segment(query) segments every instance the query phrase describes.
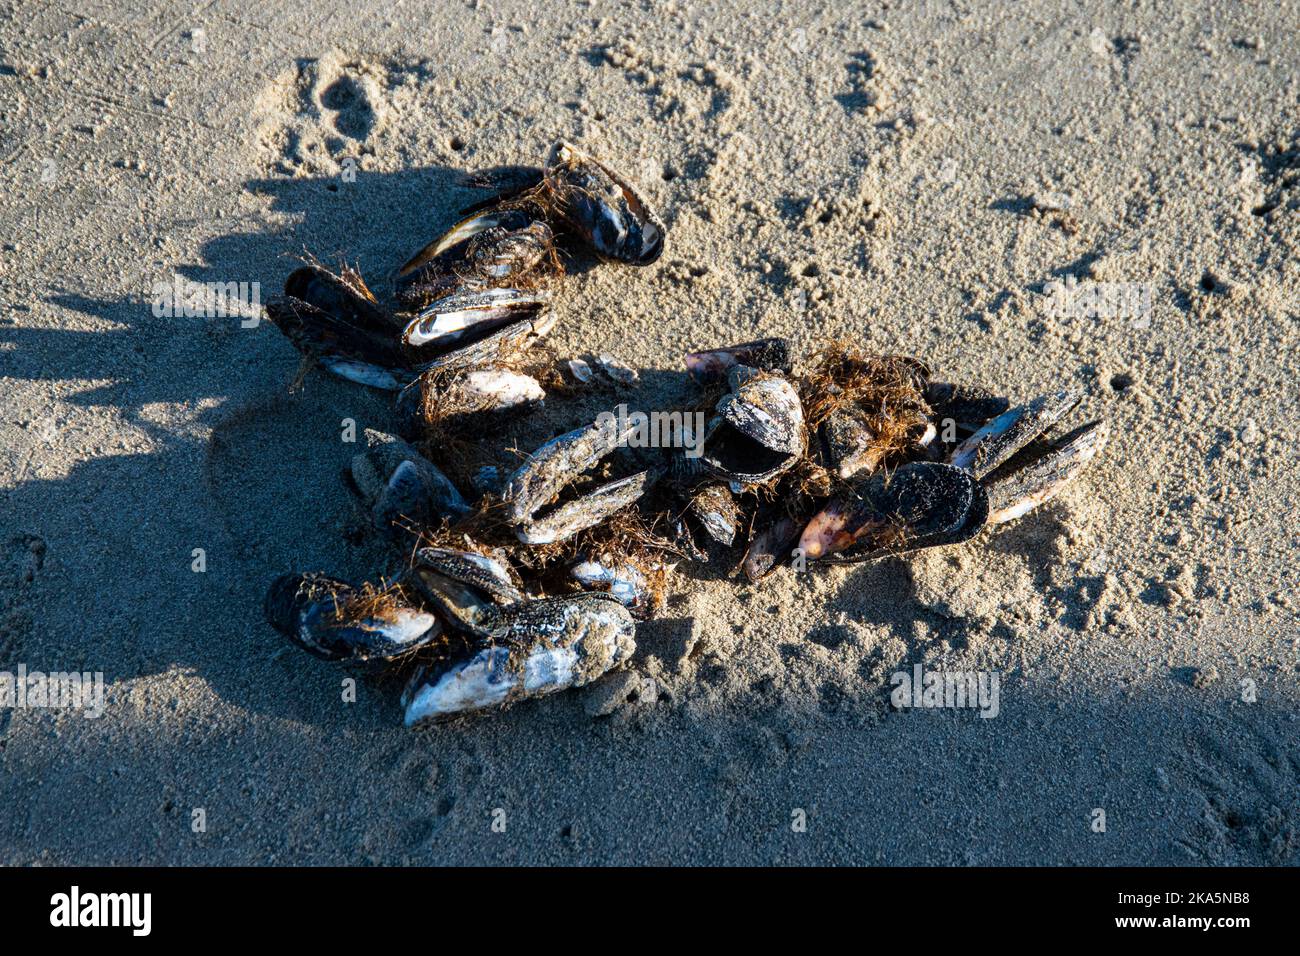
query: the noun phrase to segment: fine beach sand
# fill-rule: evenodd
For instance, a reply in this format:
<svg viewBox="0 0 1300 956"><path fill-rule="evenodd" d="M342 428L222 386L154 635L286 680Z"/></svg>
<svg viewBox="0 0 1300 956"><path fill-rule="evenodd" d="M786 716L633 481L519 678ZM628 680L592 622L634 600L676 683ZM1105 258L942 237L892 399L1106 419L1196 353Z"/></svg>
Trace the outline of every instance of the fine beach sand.
<svg viewBox="0 0 1300 956"><path fill-rule="evenodd" d="M0 669L103 671L105 714L0 709L0 864L488 863L1291 864L1300 861L1297 400L1300 360L1300 57L1295 0L1273 4L988 2L809 7L758 0L719 3L293 2L54 1L0 6ZM643 371L641 385L548 404L544 418L489 440L521 445L619 401L646 408L674 397L682 351L783 334L803 356L834 336L923 358L945 377L990 386L1018 401L1067 384L1087 393L1075 421L1107 417L1111 443L1075 486L1044 509L960 547L813 575L782 570L756 587L733 578L734 554L678 575L663 618L641 626L631 669L588 688L431 729L403 730L395 685L361 679L355 704L342 702L341 671L291 648L260 617L267 582L295 568L362 579L393 570L394 557L368 535L339 475L356 447L340 441L341 422L391 429L391 397L313 371L292 391L299 356L268 322L154 316L150 290L175 278L279 287L302 253L354 264L382 291L393 268L475 199L466 171L541 160L558 137L579 143L643 184L671 229L664 258L652 268L583 267L566 285L550 347L560 359L605 350ZM890 674L914 667L999 673L999 714L890 708ZM1052 282L1149 290L1149 312L1053 310Z"/></svg>

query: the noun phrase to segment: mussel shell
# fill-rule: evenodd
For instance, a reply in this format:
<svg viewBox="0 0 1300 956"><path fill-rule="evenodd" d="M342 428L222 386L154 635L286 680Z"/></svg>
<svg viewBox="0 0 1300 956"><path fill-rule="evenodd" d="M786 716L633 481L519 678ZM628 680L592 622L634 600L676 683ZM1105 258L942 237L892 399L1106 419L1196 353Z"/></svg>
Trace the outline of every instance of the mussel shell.
<svg viewBox="0 0 1300 956"><path fill-rule="evenodd" d="M459 293L479 292L496 287L540 287L558 267L551 228L543 221L531 221L514 210L526 224L519 228L493 225L435 256L415 271L399 279L397 297L404 307L411 310L425 309L431 302Z"/></svg>
<svg viewBox="0 0 1300 956"><path fill-rule="evenodd" d="M1108 422L1099 420L1088 423L1049 443L1045 452L1040 452L1032 461L1022 462L1021 458L1032 450L1028 449L1011 459L983 481L990 500L989 525L1001 524L1020 517L1050 500L1078 475L1106 444L1109 436Z"/></svg>
<svg viewBox="0 0 1300 956"><path fill-rule="evenodd" d="M710 471L730 481L746 484L766 481L788 469L802 456L805 446L805 432L802 406L797 392L791 383L779 375L761 372L745 366L735 366L728 374L733 389L719 400L716 414L707 427L701 460Z"/></svg>
<svg viewBox="0 0 1300 956"><path fill-rule="evenodd" d="M687 370L691 377L702 384L709 384L724 380L732 367L740 365L758 369L788 374L792 367L789 342L785 339L773 337L727 347L687 353L684 358Z"/></svg>
<svg viewBox="0 0 1300 956"><path fill-rule="evenodd" d="M1080 402L1083 393L1077 389L1065 389L1052 394L1042 396L999 415L958 445L949 458L950 464L969 470L980 479L995 469L1062 418Z"/></svg>
<svg viewBox="0 0 1300 956"><path fill-rule="evenodd" d="M410 579L427 603L437 610L440 617L452 630L478 638L490 638L498 631L500 623L499 610L481 590L471 585L417 564L411 570Z"/></svg>
<svg viewBox="0 0 1300 956"><path fill-rule="evenodd" d="M307 265L294 270L285 280L284 295L307 303L352 327L389 333L399 331L400 323L394 315L381 307L359 281L349 279L335 274L319 266Z"/></svg>
<svg viewBox="0 0 1300 956"><path fill-rule="evenodd" d="M367 451L353 457L351 468L352 482L373 512L377 527L386 532L401 528L402 518L417 525L429 525L438 520L455 520L465 516L471 509L452 481L413 447L398 437L371 429L364 429Z"/></svg>
<svg viewBox="0 0 1300 956"><path fill-rule="evenodd" d="M463 259L469 250L470 243L484 232L496 228L511 232L528 228L535 221L533 216L524 208L494 208L470 215L455 224L437 239L424 246L399 268L398 277L409 282L431 266L447 269Z"/></svg>
<svg viewBox="0 0 1300 956"><path fill-rule="evenodd" d="M471 275L493 282L503 282L525 276L541 267L553 250L553 232L545 222L535 221L523 228L511 230L499 226L482 233L471 242L467 257Z"/></svg>
<svg viewBox="0 0 1300 956"><path fill-rule="evenodd" d="M434 547L422 547L415 552L414 561L416 566L477 589L497 604L506 604L521 601L523 597L508 569L502 562L488 555L477 552Z"/></svg>
<svg viewBox="0 0 1300 956"><path fill-rule="evenodd" d="M697 519L710 538L721 544L730 546L734 541L741 515L740 511L728 486L722 483L712 483L699 490L693 498L689 506L691 514Z"/></svg>
<svg viewBox="0 0 1300 956"><path fill-rule="evenodd" d="M413 607L391 604L381 611L363 614L349 613L348 607L358 596L357 590L347 583L321 574L282 575L272 583L264 603L264 613L267 621L299 647L320 658L332 661L390 659L434 640L441 632L437 619L431 614Z"/></svg>
<svg viewBox="0 0 1300 956"><path fill-rule="evenodd" d="M525 520L517 529L517 536L522 543L533 545L549 544L565 540L582 530L596 526L612 515L636 502L652 487L658 477L658 473L647 470L600 485L578 498Z"/></svg>
<svg viewBox="0 0 1300 956"><path fill-rule="evenodd" d="M493 366L471 368L448 386L448 394L464 407L476 411L502 411L544 402L546 392L534 377L503 367Z"/></svg>
<svg viewBox="0 0 1300 956"><path fill-rule="evenodd" d="M969 471L945 464L929 462L911 462L887 474L882 473L854 482L850 489L829 502L804 528L797 547L808 561L857 562L943 544L959 543L972 537L987 523L989 504L985 490Z"/></svg>
<svg viewBox="0 0 1300 956"><path fill-rule="evenodd" d="M548 503L558 497L562 490L604 457L620 446L627 436L601 422L596 422L550 439L531 454L527 462L514 472L508 481L505 497L507 516L512 523L518 524L528 519Z"/></svg>
<svg viewBox="0 0 1300 956"><path fill-rule="evenodd" d="M294 271L286 281L285 296L267 303L266 316L299 350L335 375L364 385L390 390L398 389L415 377L400 344L400 322L355 286L317 266L305 266Z"/></svg>
<svg viewBox="0 0 1300 956"><path fill-rule="evenodd" d="M506 567L499 561L482 553L431 547L426 547L416 550L410 574L412 582L422 595L439 613L448 627L475 638L490 639L500 635L504 624L502 609L522 601L523 597Z"/></svg>
<svg viewBox="0 0 1300 956"><path fill-rule="evenodd" d="M547 168L546 180L558 212L600 257L636 266L650 265L662 255L666 231L665 226L634 185L608 167L569 143L561 142L555 148L552 161Z"/></svg>
<svg viewBox="0 0 1300 956"><path fill-rule="evenodd" d="M461 179L461 185L470 188L489 191L490 195L461 210L463 216L477 211L530 205L529 197L535 194L545 179L545 171L542 167L516 164L481 169L467 173Z"/></svg>
<svg viewBox="0 0 1300 956"><path fill-rule="evenodd" d="M412 349L414 367L421 371L459 368L492 363L524 349L537 339L549 333L555 323L555 313L549 307L549 295L541 291L523 292L516 290L490 290L494 295L475 294L485 313L469 332L457 339L440 341L432 333L430 323L437 321L434 312L440 303L434 303L411 323L404 334L404 342L412 335L426 344ZM502 293L512 293L517 298L507 299ZM422 322L426 322L424 330L416 328ZM463 300L455 306L461 308Z"/></svg>
<svg viewBox="0 0 1300 956"><path fill-rule="evenodd" d="M489 707L495 707L589 683L627 659L635 652L635 623L626 608L607 593L585 593L567 597L529 601L501 610L502 625L492 644L472 649L469 654L418 673L402 695L407 725Z"/></svg>
<svg viewBox="0 0 1300 956"><path fill-rule="evenodd" d="M455 292L432 302L407 325L402 334L403 343L414 349L451 343L472 336L474 332L495 328L507 323L534 317L549 304L550 295L542 290L529 291L507 288L490 288Z"/></svg>
<svg viewBox="0 0 1300 956"><path fill-rule="evenodd" d="M577 532L593 526L639 499L663 475L660 469L646 469L605 483L573 500L557 503L562 492L580 479L586 471L622 445L636 426L631 422L620 432L617 418L611 414L608 418L551 439L529 456L529 460L511 476L504 493L507 519L515 525L518 538L527 544L546 544L564 540Z"/></svg>

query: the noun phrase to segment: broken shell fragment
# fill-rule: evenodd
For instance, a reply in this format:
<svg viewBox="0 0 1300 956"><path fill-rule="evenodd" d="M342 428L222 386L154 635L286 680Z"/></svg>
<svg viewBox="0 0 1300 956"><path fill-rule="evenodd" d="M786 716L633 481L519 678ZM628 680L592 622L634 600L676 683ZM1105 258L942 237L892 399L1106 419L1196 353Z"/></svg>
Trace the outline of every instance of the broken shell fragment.
<svg viewBox="0 0 1300 956"><path fill-rule="evenodd" d="M390 593L381 598L368 598L348 583L320 574L282 575L272 583L264 603L266 620L299 647L318 657L331 661L389 659L430 642L442 633L437 620L432 614L406 604Z"/></svg>
<svg viewBox="0 0 1300 956"><path fill-rule="evenodd" d="M596 364L604 374L616 383L629 386L635 384L639 377L636 371L610 354L602 352L596 358Z"/></svg>
<svg viewBox="0 0 1300 956"><path fill-rule="evenodd" d="M635 651L635 623L626 608L607 593L591 592L561 598L527 601L496 610L489 644L479 644L456 659L418 671L402 696L407 726L468 711L506 705L517 701L587 684L629 658Z"/></svg>
<svg viewBox="0 0 1300 956"><path fill-rule="evenodd" d="M491 411L511 409L535 403L542 404L546 393L538 381L531 376L502 367L489 366L470 370L458 378L452 385L450 391L457 396L462 410Z"/></svg>
<svg viewBox="0 0 1300 956"><path fill-rule="evenodd" d="M823 464L831 473L842 479L848 479L860 473L870 474L876 470L885 456L885 448L875 440L875 436L862 417L848 408L834 411L822 424L819 429L823 453Z"/></svg>
<svg viewBox="0 0 1300 956"><path fill-rule="evenodd" d="M571 374L577 382L587 383L592 380L594 373L589 363L585 360L579 357L575 357L568 361L568 367Z"/></svg>
<svg viewBox="0 0 1300 956"><path fill-rule="evenodd" d="M596 558L580 561L570 569L570 575L586 589L602 588L626 607L635 608L643 606L649 595L649 587L645 574L630 561L620 560L608 554Z"/></svg>
<svg viewBox="0 0 1300 956"><path fill-rule="evenodd" d="M552 160L546 171L546 184L557 212L586 243L602 258L637 266L651 265L662 254L666 228L635 186L606 166L569 143L561 142L554 148Z"/></svg>
<svg viewBox="0 0 1300 956"><path fill-rule="evenodd" d="M797 391L786 379L773 373L762 372L746 366L735 366L727 375L732 390L720 399L715 416L707 426L701 460L710 471L726 480L742 484L751 484L764 482L787 470L802 456L805 446L805 434L802 408Z"/></svg>
<svg viewBox="0 0 1300 956"><path fill-rule="evenodd" d="M838 561L864 561L891 554L968 540L985 525L988 515L988 495L970 472L951 465L929 462L911 462L888 474L883 473L855 482L851 489L831 500L805 527L798 542L798 553L810 561L831 558Z"/></svg>

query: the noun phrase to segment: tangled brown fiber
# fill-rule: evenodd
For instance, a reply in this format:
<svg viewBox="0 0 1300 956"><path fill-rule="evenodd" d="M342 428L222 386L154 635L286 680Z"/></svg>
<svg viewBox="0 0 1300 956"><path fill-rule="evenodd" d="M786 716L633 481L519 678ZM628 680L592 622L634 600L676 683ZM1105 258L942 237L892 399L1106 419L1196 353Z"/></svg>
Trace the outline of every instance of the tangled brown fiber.
<svg viewBox="0 0 1300 956"><path fill-rule="evenodd" d="M830 342L813 356L808 370L799 377L799 391L807 426L812 431L840 411L850 411L861 419L870 431L883 459L893 457L912 446L918 426L923 428L931 411L921 390L929 372L920 361L904 356L870 354L842 339Z"/></svg>

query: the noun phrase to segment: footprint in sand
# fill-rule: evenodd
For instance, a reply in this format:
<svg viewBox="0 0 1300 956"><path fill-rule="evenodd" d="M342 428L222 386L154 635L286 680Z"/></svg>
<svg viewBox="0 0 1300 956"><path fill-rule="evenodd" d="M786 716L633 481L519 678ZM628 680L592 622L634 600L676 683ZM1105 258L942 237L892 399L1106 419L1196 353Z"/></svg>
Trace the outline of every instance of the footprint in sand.
<svg viewBox="0 0 1300 956"><path fill-rule="evenodd" d="M294 67L281 73L259 96L253 113L258 120L256 142L269 170L290 175L334 175L346 167L346 161L373 151L373 140L386 124L388 109L387 93L393 69L333 50L320 58L299 60Z"/></svg>

